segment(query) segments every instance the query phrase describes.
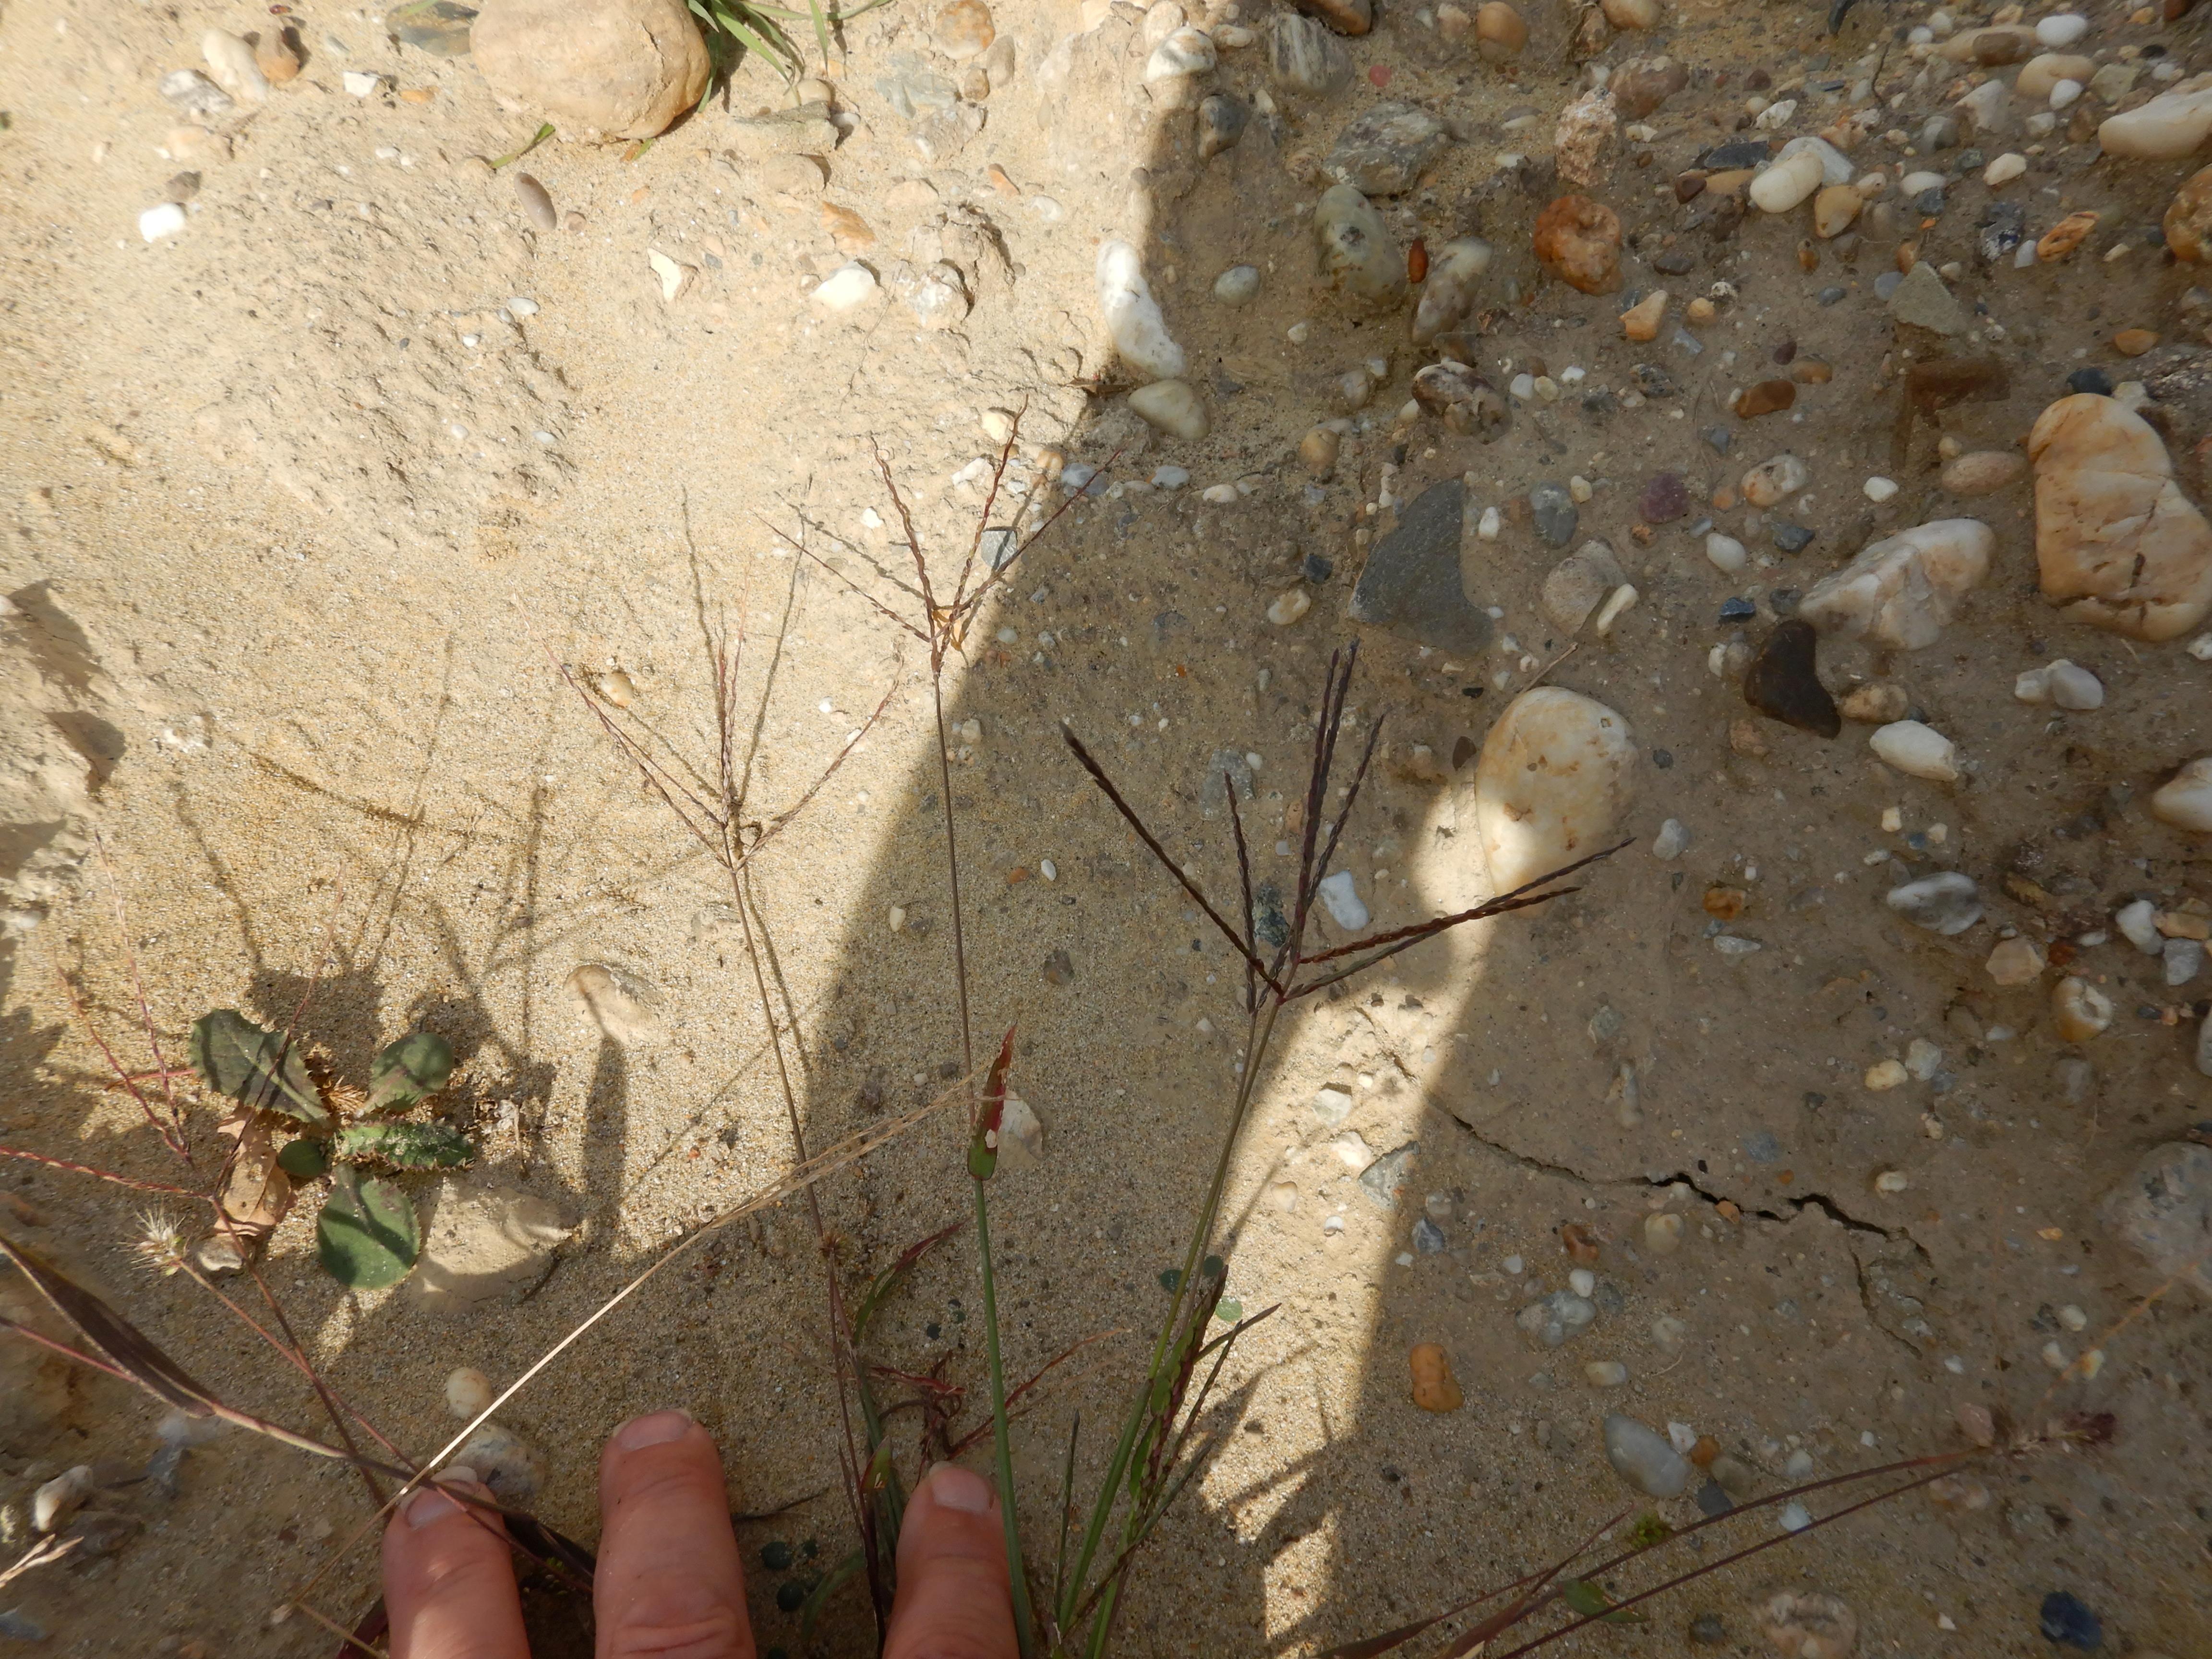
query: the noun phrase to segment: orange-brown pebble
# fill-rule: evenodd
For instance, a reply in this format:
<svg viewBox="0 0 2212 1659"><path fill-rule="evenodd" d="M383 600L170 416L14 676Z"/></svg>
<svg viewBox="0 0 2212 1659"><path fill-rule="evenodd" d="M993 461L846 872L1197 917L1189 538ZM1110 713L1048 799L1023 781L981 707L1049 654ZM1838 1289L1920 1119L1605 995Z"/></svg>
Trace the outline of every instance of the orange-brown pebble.
<svg viewBox="0 0 2212 1659"><path fill-rule="evenodd" d="M400 100L412 105L425 105L434 101L436 93L435 87L418 87L402 89L398 94Z"/></svg>
<svg viewBox="0 0 2212 1659"><path fill-rule="evenodd" d="M1438 1344L1425 1343L1413 1346L1408 1356L1412 1378L1412 1399L1417 1407L1428 1412L1443 1413L1459 1410L1464 1402L1462 1389L1452 1372L1449 1357Z"/></svg>
<svg viewBox="0 0 2212 1659"><path fill-rule="evenodd" d="M1741 1219L1741 1209L1731 1200L1722 1200L1716 1206L1717 1210L1723 1218L1732 1223Z"/></svg>
<svg viewBox="0 0 2212 1659"><path fill-rule="evenodd" d="M1705 889L1702 900L1703 907L1707 913L1723 921L1732 921L1742 913L1748 902L1748 894L1744 889L1717 884Z"/></svg>
<svg viewBox="0 0 2212 1659"><path fill-rule="evenodd" d="M2053 262L2068 257L2078 248L2100 221L2100 215L2094 210L2081 210L2069 215L2037 241L2036 247L2038 259L2042 262Z"/></svg>
<svg viewBox="0 0 2212 1659"><path fill-rule="evenodd" d="M1593 295L1613 292L1621 284L1618 255L1623 232L1619 216L1609 208L1586 197L1572 194L1556 198L1539 215L1534 229L1533 251L1544 270L1582 292Z"/></svg>
<svg viewBox="0 0 2212 1659"><path fill-rule="evenodd" d="M1561 1227L1560 1235L1563 1246L1573 1260L1586 1264L1595 1263L1599 1260L1600 1251L1598 1244L1588 1228L1580 1224L1570 1223Z"/></svg>
<svg viewBox="0 0 2212 1659"><path fill-rule="evenodd" d="M1688 1455L1692 1463L1699 1468L1708 1468L1720 1456L1722 1448L1711 1436L1699 1436Z"/></svg>
<svg viewBox="0 0 2212 1659"><path fill-rule="evenodd" d="M2113 337L2112 345L2121 355L2130 357L2140 356L2157 344L2160 337L2154 331L2142 328L2130 328L2118 332Z"/></svg>
<svg viewBox="0 0 2212 1659"><path fill-rule="evenodd" d="M1796 399L1796 386L1791 380L1771 380L1757 383L1745 390L1737 402L1735 412L1740 418L1747 420L1791 409Z"/></svg>
<svg viewBox="0 0 2212 1659"><path fill-rule="evenodd" d="M1820 385L1828 383L1832 378L1833 372L1832 365L1822 360L1807 358L1792 367L1792 378L1801 384Z"/></svg>

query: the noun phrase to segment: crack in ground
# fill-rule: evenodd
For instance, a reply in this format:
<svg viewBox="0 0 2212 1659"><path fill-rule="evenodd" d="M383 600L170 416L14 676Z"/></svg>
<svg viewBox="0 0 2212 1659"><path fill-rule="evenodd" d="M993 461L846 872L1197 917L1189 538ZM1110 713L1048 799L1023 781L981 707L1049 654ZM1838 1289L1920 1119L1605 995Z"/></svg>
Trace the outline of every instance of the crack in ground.
<svg viewBox="0 0 2212 1659"><path fill-rule="evenodd" d="M1520 1166L1586 1187L1627 1185L1662 1190L1680 1183L1711 1206L1734 1201L1705 1187L1685 1171L1667 1175L1644 1175L1607 1182L1589 1176L1570 1166L1538 1158L1493 1139L1455 1115L1452 1118L1479 1144ZM1891 1245L1904 1243L1929 1272L1931 1283L1938 1282L1929 1252L1904 1229L1892 1230L1853 1216L1827 1194L1811 1193L1782 1200L1787 1210L1737 1207L1740 1212L1788 1225L1809 1207L1817 1208L1850 1233L1876 1237ZM1872 1328L1889 1339L1917 1362L1926 1358L1920 1347L1884 1323L1876 1305L1867 1264L1855 1249L1850 1251L1862 1305Z"/></svg>

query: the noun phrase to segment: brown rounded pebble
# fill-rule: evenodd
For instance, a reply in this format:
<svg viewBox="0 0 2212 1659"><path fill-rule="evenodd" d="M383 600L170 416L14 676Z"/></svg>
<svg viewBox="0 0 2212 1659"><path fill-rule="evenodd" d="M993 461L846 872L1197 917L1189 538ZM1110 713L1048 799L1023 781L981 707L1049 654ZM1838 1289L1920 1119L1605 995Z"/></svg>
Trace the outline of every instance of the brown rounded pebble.
<svg viewBox="0 0 2212 1659"><path fill-rule="evenodd" d="M1575 1222L1563 1224L1560 1230L1562 1245L1572 1260L1583 1264L1594 1264L1600 1259L1600 1248L1589 1228Z"/></svg>
<svg viewBox="0 0 2212 1659"><path fill-rule="evenodd" d="M434 100L437 89L434 87L418 87L402 89L398 95L401 101L412 105L427 105Z"/></svg>
<svg viewBox="0 0 2212 1659"><path fill-rule="evenodd" d="M1787 410L1794 405L1796 392L1795 382L1785 380L1771 380L1757 383L1744 391L1736 404L1735 412L1740 418L1748 420L1770 413Z"/></svg>
<svg viewBox="0 0 2212 1659"><path fill-rule="evenodd" d="M1418 1408L1432 1413L1444 1413L1459 1410L1464 1403L1462 1392L1454 1376L1447 1353L1438 1344L1425 1343L1413 1346L1408 1356L1412 1378L1412 1400Z"/></svg>
<svg viewBox="0 0 2212 1659"><path fill-rule="evenodd" d="M1817 359L1808 359L1796 365L1792 370L1792 379L1800 384L1811 385L1827 384L1832 378L1832 366L1824 361Z"/></svg>
<svg viewBox="0 0 2212 1659"><path fill-rule="evenodd" d="M2160 337L2154 331L2142 328L2130 328L2118 332L2113 337L2112 345L2121 355L2130 357L2141 356L2157 344Z"/></svg>
<svg viewBox="0 0 2212 1659"><path fill-rule="evenodd" d="M1910 696L1904 688L1893 683L1875 682L1856 686L1838 701L1838 710L1844 718L1863 724L1886 725L1902 720L1910 709Z"/></svg>
<svg viewBox="0 0 2212 1659"><path fill-rule="evenodd" d="M1622 234L1620 221L1613 210L1583 195L1568 195L1555 199L1537 216L1532 243L1539 264L1548 273L1583 293L1595 295L1613 292L1621 283L1618 258Z"/></svg>
<svg viewBox="0 0 2212 1659"><path fill-rule="evenodd" d="M1674 182L1674 191L1678 202L1685 204L1695 198L1705 191L1708 184L1708 175L1701 170L1691 169L1677 175Z"/></svg>
<svg viewBox="0 0 2212 1659"><path fill-rule="evenodd" d="M1749 895L1745 889L1724 885L1714 885L1706 889L1702 897L1702 905L1706 913L1724 922L1735 921L1747 906Z"/></svg>
<svg viewBox="0 0 2212 1659"><path fill-rule="evenodd" d="M1528 35L1528 25L1516 9L1503 0L1488 0L1475 13L1475 29L1479 52L1487 62L1502 62L1518 56L1527 45Z"/></svg>

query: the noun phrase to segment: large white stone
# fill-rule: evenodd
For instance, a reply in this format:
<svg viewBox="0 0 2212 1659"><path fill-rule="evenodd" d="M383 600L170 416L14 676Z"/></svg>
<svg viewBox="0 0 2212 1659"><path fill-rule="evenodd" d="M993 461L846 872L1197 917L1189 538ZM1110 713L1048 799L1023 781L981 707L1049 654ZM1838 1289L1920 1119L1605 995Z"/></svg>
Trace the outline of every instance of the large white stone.
<svg viewBox="0 0 2212 1659"><path fill-rule="evenodd" d="M2212 75L2199 75L2182 82L2136 108L2108 118L2099 126L2099 143L2106 155L2119 157L2165 160L2190 155L2212 133Z"/></svg>
<svg viewBox="0 0 2212 1659"><path fill-rule="evenodd" d="M2154 817L2174 827L2202 835L2212 835L2212 755L2188 761L2175 776L2151 795L2150 808Z"/></svg>
<svg viewBox="0 0 2212 1659"><path fill-rule="evenodd" d="M1985 524L1973 519L1948 519L1921 525L1868 545L1846 566L1814 583L1800 603L1799 614L1817 629L1895 648L1918 649L1934 643L1955 614L1964 595L1984 580L1996 550L1996 533Z"/></svg>
<svg viewBox="0 0 2212 1659"><path fill-rule="evenodd" d="M2035 472L2037 550L2042 593L2063 605L2069 616L2109 630L2149 641L2169 640L2198 624L2212 609L2212 527L2174 483L2171 459L2154 428L2113 398L2077 393L2060 399L2046 408L2030 433L2027 451Z"/></svg>
<svg viewBox="0 0 2212 1659"><path fill-rule="evenodd" d="M1128 366L1158 380L1182 376L1188 365L1183 349L1172 338L1144 275L1138 251L1126 242L1113 240L1102 245L1097 256L1096 277L1102 311L1119 355Z"/></svg>
<svg viewBox="0 0 2212 1659"><path fill-rule="evenodd" d="M1609 845L1633 796L1637 750L1629 724L1620 714L1586 696L1556 687L1538 687L1519 696L1504 710L1485 740L1474 775L1474 803L1478 835L1494 891L1505 893Z"/></svg>

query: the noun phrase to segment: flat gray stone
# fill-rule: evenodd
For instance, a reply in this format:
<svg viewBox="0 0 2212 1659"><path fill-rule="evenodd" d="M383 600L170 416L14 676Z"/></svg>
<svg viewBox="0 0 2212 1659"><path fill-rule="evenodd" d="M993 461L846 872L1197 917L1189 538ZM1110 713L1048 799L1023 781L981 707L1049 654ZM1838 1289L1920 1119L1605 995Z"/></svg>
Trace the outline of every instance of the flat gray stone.
<svg viewBox="0 0 2212 1659"><path fill-rule="evenodd" d="M1408 505L1397 527L1375 545L1358 579L1352 600L1351 615L1356 621L1378 626L1431 648L1472 652L1487 648L1494 631L1491 617L1467 599L1461 575L1463 494L1461 482L1454 478L1431 486Z"/></svg>
<svg viewBox="0 0 2212 1659"><path fill-rule="evenodd" d="M1896 288L1888 301L1890 313L1895 320L1948 336L1964 332L1968 321L1966 311L1930 265L1917 261Z"/></svg>

